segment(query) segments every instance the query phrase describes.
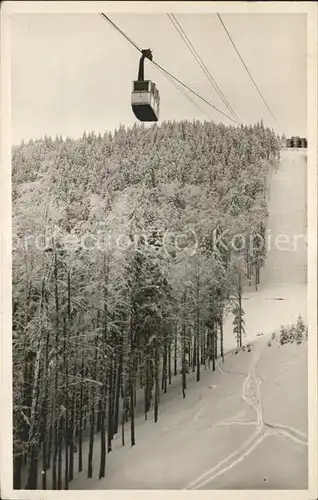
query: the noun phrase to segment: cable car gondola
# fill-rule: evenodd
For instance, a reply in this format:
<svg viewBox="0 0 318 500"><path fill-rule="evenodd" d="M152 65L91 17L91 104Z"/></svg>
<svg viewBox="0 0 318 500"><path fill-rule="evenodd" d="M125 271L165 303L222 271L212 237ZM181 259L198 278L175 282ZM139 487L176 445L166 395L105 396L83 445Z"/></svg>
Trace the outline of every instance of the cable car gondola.
<svg viewBox="0 0 318 500"><path fill-rule="evenodd" d="M133 82L133 88L131 100L132 109L137 119L143 122L153 122L158 121L159 117L160 103L160 97L158 89L156 87L155 83L149 80L144 80L144 59L147 58L152 61L152 53L150 49L143 49L139 65L138 80Z"/></svg>

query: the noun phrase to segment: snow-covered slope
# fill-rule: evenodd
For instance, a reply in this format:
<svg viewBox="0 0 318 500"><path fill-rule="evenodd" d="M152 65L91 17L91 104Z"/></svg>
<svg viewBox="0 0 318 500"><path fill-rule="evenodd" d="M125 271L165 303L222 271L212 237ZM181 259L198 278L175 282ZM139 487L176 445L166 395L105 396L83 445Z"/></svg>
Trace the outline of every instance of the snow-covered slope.
<svg viewBox="0 0 318 500"><path fill-rule="evenodd" d="M189 390L186 398L182 399L180 390L172 398L163 396L160 403L159 422L154 424L152 411L145 422L142 415L136 421L136 446L131 448L128 424L126 431L127 449L122 448L120 435L114 442L112 453L107 456L106 479L98 480L100 442L99 435L96 441L93 479L88 480L86 474L78 475L70 485L71 489L238 489L307 489L307 393L306 389L307 371L307 343L301 345L289 344L280 348L275 341L271 347L267 346L266 338L255 340L251 352L228 353L224 363L218 363L217 372L203 371L200 383L196 383L194 374L189 377ZM86 469L88 443L84 443L84 465ZM180 389L180 380L174 380L178 384Z"/></svg>
<svg viewBox="0 0 318 500"><path fill-rule="evenodd" d="M253 285L245 289L243 306L245 312L246 334L246 340L253 340L258 333L270 333L284 324L294 323L300 313L305 320L307 316L306 294L307 272L307 250L306 241L307 211L307 163L306 150L296 150L288 149L282 151L279 169L273 172L270 182L269 199L269 216L266 234L267 256L266 266L261 270L261 282L257 293ZM232 349L235 345L232 332L232 319L230 315L225 322L225 349Z"/></svg>

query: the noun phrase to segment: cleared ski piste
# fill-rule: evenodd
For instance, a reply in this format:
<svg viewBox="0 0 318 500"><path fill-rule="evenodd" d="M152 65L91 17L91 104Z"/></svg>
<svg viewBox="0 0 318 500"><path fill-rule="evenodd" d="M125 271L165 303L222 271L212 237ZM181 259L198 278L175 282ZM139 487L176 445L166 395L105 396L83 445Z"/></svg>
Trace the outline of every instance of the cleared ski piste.
<svg viewBox="0 0 318 500"><path fill-rule="evenodd" d="M160 394L159 422L154 424L151 411L146 422L142 413L136 419L136 446L130 447L129 425L127 425L126 448L122 448L120 435L113 442L113 451L107 455L106 479L98 480L100 439L97 434L95 441L94 477L88 480L86 473L77 474L70 484L70 489L307 489L308 464L307 459L307 344L289 344L279 347L275 341L270 348L267 344L271 333L279 330L280 326L295 323L299 314L307 320L306 281L306 245L303 237L306 231L306 150L284 150L281 157L280 168L271 175L268 230L272 241L265 268L261 271L261 284L257 293L253 286L246 289L243 303L245 314L246 337L244 343L253 342L251 352L241 351L237 354L231 351L235 344L232 331L232 317L226 319L224 331L224 344L227 352L224 363L218 362L216 372L202 369L200 383L196 383L194 374L189 377L186 398L182 400L179 377L174 377L167 394ZM284 251L272 243L280 234L298 243ZM84 471L85 471L88 443L83 443Z"/></svg>

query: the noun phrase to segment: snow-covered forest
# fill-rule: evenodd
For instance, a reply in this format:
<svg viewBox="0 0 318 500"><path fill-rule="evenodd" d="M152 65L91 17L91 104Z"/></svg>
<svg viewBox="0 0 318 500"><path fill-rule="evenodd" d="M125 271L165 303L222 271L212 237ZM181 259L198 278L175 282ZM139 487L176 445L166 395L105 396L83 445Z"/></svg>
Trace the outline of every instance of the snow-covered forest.
<svg viewBox="0 0 318 500"><path fill-rule="evenodd" d="M107 459L115 434L126 444L139 446L134 424L137 395L141 394L145 419L151 409L155 423L160 419L160 394L168 392L173 376L180 379L180 399L187 396L187 376L193 371L199 383L201 370L215 370L215 360L223 354L223 320L230 310L234 316L233 331L238 347L242 346L244 331L243 287L249 283L257 287L266 249L261 243L265 235L267 216L267 181L269 169L275 166L280 154L281 139L261 122L254 126L229 127L222 124L183 121L145 127L121 128L112 134L85 134L78 140L45 137L14 148L12 171L13 221L13 402L14 488L67 489L76 472L83 470L83 441L89 440L87 477L106 477ZM100 461L98 470L93 469L94 439L98 432L100 436Z"/></svg>

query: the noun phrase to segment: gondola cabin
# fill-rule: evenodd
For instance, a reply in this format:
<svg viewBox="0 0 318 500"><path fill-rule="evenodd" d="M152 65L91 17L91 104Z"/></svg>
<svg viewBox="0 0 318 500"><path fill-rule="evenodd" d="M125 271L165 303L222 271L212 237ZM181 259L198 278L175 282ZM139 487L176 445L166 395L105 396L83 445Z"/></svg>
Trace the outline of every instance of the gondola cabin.
<svg viewBox="0 0 318 500"><path fill-rule="evenodd" d="M144 79L144 59L146 58L152 61L152 53L150 49L143 49L139 65L138 80L133 82L133 88L131 100L132 109L137 119L143 122L153 122L158 121L159 117L160 103L160 97L159 92L154 82Z"/></svg>
<svg viewBox="0 0 318 500"><path fill-rule="evenodd" d="M133 89L131 101L133 111L137 119L143 122L153 122L158 121L159 117L160 99L159 92L154 83L149 80L147 81L138 81L133 81Z"/></svg>

